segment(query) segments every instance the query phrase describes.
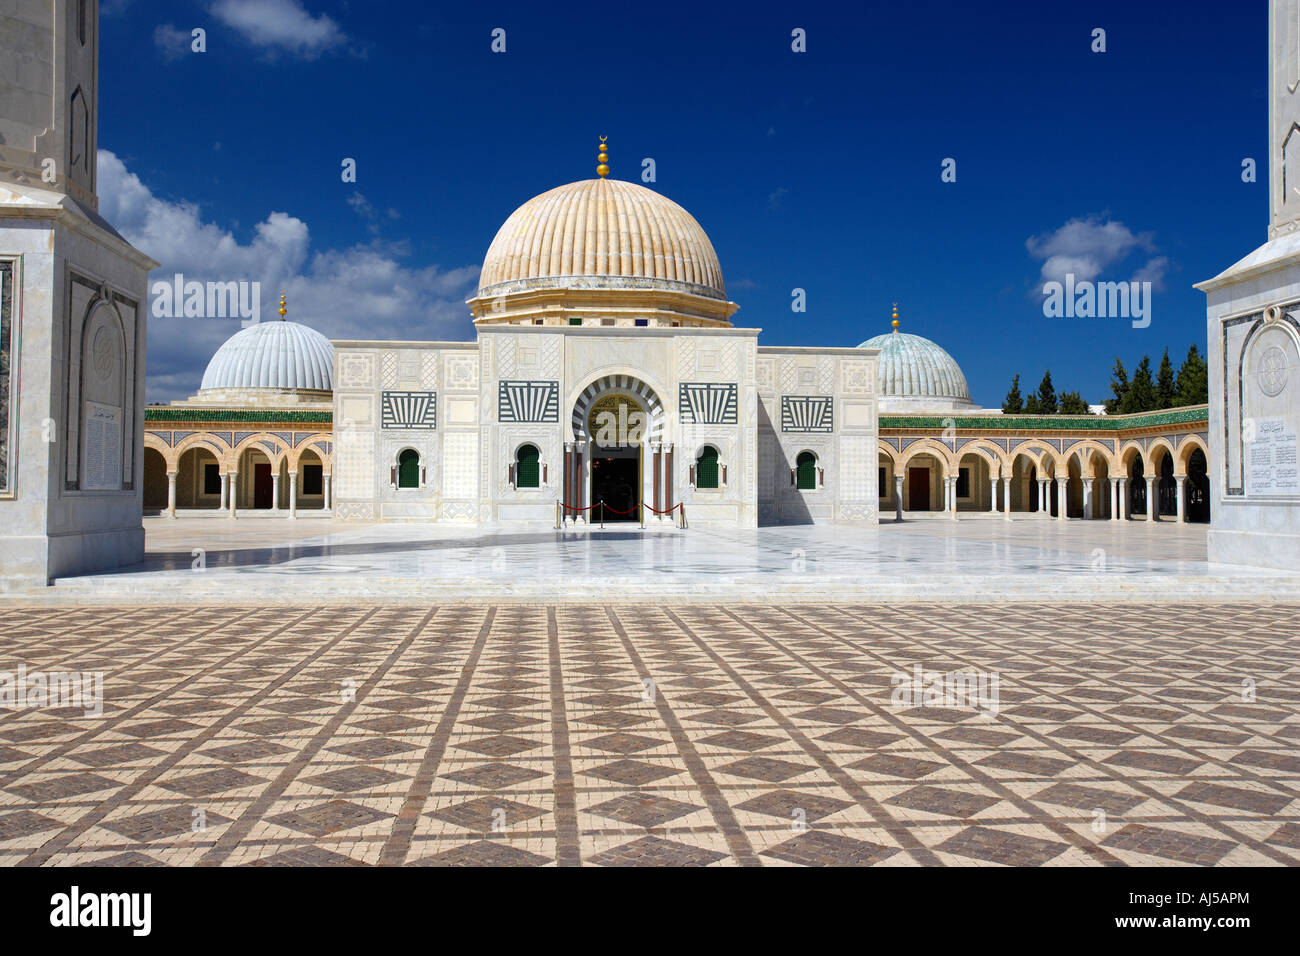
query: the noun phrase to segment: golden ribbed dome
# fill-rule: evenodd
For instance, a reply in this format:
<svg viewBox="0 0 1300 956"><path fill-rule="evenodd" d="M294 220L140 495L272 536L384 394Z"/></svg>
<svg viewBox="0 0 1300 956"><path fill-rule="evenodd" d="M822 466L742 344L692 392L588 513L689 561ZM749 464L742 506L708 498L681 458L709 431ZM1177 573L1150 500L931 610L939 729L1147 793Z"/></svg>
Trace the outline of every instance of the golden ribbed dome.
<svg viewBox="0 0 1300 956"><path fill-rule="evenodd" d="M532 289L557 288L643 288L685 292L725 300L725 289L718 259L704 230L682 207L648 188L630 182L601 178L567 184L541 194L522 205L505 221L487 252L479 283L479 297Z"/></svg>

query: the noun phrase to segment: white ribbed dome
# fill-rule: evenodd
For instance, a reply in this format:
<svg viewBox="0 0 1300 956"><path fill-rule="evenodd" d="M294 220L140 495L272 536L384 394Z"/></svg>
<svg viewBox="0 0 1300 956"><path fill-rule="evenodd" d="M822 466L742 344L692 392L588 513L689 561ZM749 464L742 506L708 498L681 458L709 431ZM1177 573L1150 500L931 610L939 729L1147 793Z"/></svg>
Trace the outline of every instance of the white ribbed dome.
<svg viewBox="0 0 1300 956"><path fill-rule="evenodd" d="M921 336L899 332L888 332L874 337L860 344L860 348L880 348L878 379L880 397L932 401L944 404L970 404L969 388L961 368L948 352L933 341Z"/></svg>
<svg viewBox="0 0 1300 956"><path fill-rule="evenodd" d="M201 391L257 389L332 391L333 346L324 335L304 325L285 321L259 322L235 334L220 347L209 362L201 383Z"/></svg>
<svg viewBox="0 0 1300 956"><path fill-rule="evenodd" d="M649 188L625 181L601 178L572 183L544 192L520 206L503 224L487 252L480 277L479 296L532 289L601 287L600 280L616 280L623 288L657 288L686 291L725 301L725 289L719 261L705 231L684 208Z"/></svg>

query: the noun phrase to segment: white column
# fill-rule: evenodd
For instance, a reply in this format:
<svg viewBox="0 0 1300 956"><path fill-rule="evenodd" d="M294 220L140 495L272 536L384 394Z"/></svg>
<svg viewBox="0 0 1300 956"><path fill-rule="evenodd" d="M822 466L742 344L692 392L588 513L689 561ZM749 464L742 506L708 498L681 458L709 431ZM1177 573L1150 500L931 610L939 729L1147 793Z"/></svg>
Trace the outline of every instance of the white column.
<svg viewBox="0 0 1300 956"><path fill-rule="evenodd" d="M1083 518L1088 519L1093 519L1093 484L1094 480L1091 476L1082 478Z"/></svg>
<svg viewBox="0 0 1300 956"><path fill-rule="evenodd" d="M297 494L297 472L289 472L289 518L296 518Z"/></svg>
<svg viewBox="0 0 1300 956"><path fill-rule="evenodd" d="M229 515L232 519L236 517L238 482L238 471L231 471L229 477Z"/></svg>
<svg viewBox="0 0 1300 956"><path fill-rule="evenodd" d="M1131 516L1131 503L1128 482L1128 476L1119 478L1120 520L1128 520Z"/></svg>
<svg viewBox="0 0 1300 956"><path fill-rule="evenodd" d="M1146 495L1147 521L1152 522L1157 521L1157 510L1158 504L1155 498L1155 476L1146 476Z"/></svg>
<svg viewBox="0 0 1300 956"><path fill-rule="evenodd" d="M1111 501L1111 520L1116 521L1120 520L1119 479L1114 477L1108 477L1109 487L1109 493Z"/></svg>
<svg viewBox="0 0 1300 956"><path fill-rule="evenodd" d="M659 442L659 475L660 503L657 507L665 511L672 506L673 502L669 500L668 481L668 444ZM675 520L673 513L656 516L661 520L671 524Z"/></svg>
<svg viewBox="0 0 1300 956"><path fill-rule="evenodd" d="M1068 489L1068 478L1061 478L1057 477L1058 519L1064 521L1067 517Z"/></svg>
<svg viewBox="0 0 1300 956"><path fill-rule="evenodd" d="M997 509L997 492L998 478L994 476L990 475L990 513L996 513Z"/></svg>
<svg viewBox="0 0 1300 956"><path fill-rule="evenodd" d="M168 488L168 499L167 512L169 518L176 518L176 483L177 475L173 472L167 472Z"/></svg>
<svg viewBox="0 0 1300 956"><path fill-rule="evenodd" d="M272 474L272 505L271 509L272 513L278 513L280 509L279 506L280 475L278 469Z"/></svg>
<svg viewBox="0 0 1300 956"><path fill-rule="evenodd" d="M1011 520L1011 489L1012 479L1009 477L1003 480L1003 494L1004 516L1004 520Z"/></svg>
<svg viewBox="0 0 1300 956"><path fill-rule="evenodd" d="M958 478L956 474L951 477L950 498L950 516L955 520L957 516L957 506L958 498L957 494Z"/></svg>
<svg viewBox="0 0 1300 956"><path fill-rule="evenodd" d="M1048 479L1038 478L1038 508L1040 515L1047 514L1050 516L1050 509L1048 505L1047 491Z"/></svg>
<svg viewBox="0 0 1300 956"><path fill-rule="evenodd" d="M1176 518L1177 522L1182 523L1186 521L1184 497L1184 489L1185 475L1175 475L1177 499L1176 506Z"/></svg>
<svg viewBox="0 0 1300 956"><path fill-rule="evenodd" d="M328 472L323 475L323 504L324 510L328 511L332 508L331 497L331 476Z"/></svg>
<svg viewBox="0 0 1300 956"><path fill-rule="evenodd" d="M591 505L591 484L590 477L592 465L591 460L591 453L595 443L589 439L583 452L583 466L580 472L579 503L585 509ZM589 524L598 519L599 515L595 515L590 511L585 510L579 513L584 521Z"/></svg>
<svg viewBox="0 0 1300 956"><path fill-rule="evenodd" d="M228 507L228 501L227 497L229 482L229 475L224 472L220 474L221 487L220 492L219 510L226 510Z"/></svg>
<svg viewBox="0 0 1300 956"><path fill-rule="evenodd" d="M895 517L896 521L903 521L903 494L904 476L900 473L895 475Z"/></svg>

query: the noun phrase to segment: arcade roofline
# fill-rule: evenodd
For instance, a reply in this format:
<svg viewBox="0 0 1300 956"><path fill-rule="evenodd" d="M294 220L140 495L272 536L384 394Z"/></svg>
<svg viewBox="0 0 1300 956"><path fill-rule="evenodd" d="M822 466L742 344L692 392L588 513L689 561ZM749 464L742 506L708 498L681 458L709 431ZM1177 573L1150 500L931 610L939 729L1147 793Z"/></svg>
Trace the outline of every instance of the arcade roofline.
<svg viewBox="0 0 1300 956"><path fill-rule="evenodd" d="M878 419L879 429L943 429L949 425L961 429L1041 431L1118 431L1175 424L1208 422L1208 404L1121 415L974 415L957 412L947 415L928 415L924 416L881 414Z"/></svg>
<svg viewBox="0 0 1300 956"><path fill-rule="evenodd" d="M298 411L251 408L199 408L151 407L147 406L144 410L145 423L204 422L273 422L327 424L332 423L332 411Z"/></svg>

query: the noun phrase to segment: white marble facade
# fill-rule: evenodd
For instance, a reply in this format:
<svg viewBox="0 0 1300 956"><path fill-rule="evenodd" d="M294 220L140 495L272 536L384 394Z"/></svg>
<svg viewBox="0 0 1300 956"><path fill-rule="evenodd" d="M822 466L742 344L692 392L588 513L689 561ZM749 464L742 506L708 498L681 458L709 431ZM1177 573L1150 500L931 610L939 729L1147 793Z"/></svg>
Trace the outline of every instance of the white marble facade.
<svg viewBox="0 0 1300 956"><path fill-rule="evenodd" d="M342 518L457 521L481 523L555 522L558 501L583 509L592 505L592 462L607 454L636 459L639 500L661 512L682 503L690 523L747 527L784 521L874 521L876 517L876 351L866 349L758 348L758 330L738 328L629 328L504 325L479 326L477 343L335 342L335 511ZM603 450L601 435L591 433L600 407L616 407L623 402L643 416L641 429L629 428L619 451ZM538 487L520 487L512 470L525 444L538 449ZM805 451L818 456L818 487L800 490L791 478L797 457ZM697 487L694 465L707 445L717 451L717 488ZM419 486L399 487L400 456L412 451L419 455ZM646 511L646 523L678 520ZM590 510L571 517L593 519Z"/></svg>
<svg viewBox="0 0 1300 956"><path fill-rule="evenodd" d="M1300 565L1300 368L1300 98L1292 86L1300 72L1300 0L1274 0L1270 5L1270 220L1267 242L1218 276L1196 286L1207 293L1210 460L1216 470L1211 485L1218 489L1208 541L1210 561L1293 569Z"/></svg>
<svg viewBox="0 0 1300 956"><path fill-rule="evenodd" d="M95 4L25 4L0 15L0 40L7 100L16 104L0 123L0 314L3 378L0 387L0 589L21 589L60 576L136 563L144 554L141 507L146 278L154 262L131 247L98 215L95 188L97 15Z"/></svg>

